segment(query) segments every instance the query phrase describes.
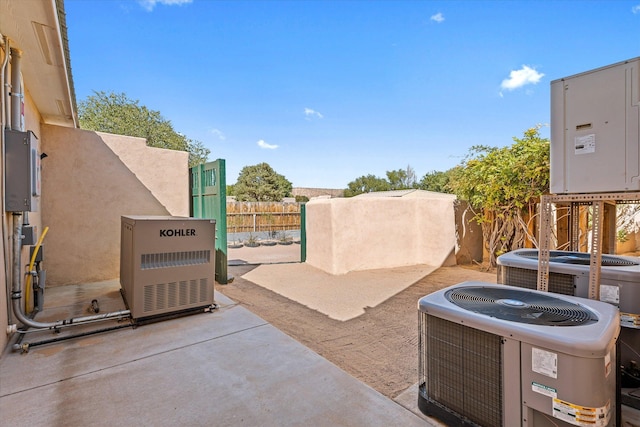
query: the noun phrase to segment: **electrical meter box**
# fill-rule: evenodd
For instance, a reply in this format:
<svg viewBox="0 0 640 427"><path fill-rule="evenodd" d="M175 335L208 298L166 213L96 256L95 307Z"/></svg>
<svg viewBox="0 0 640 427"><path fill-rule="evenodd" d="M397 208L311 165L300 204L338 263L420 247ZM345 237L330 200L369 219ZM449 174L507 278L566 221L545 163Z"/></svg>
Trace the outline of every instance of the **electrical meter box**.
<svg viewBox="0 0 640 427"><path fill-rule="evenodd" d="M215 220L183 217L159 216L121 216L121 238L120 281L124 297L133 319L149 318L153 316L205 308L214 305L215 258Z"/></svg>
<svg viewBox="0 0 640 427"><path fill-rule="evenodd" d="M553 81L551 85L551 134L550 169L550 193L555 194L592 193L640 191L640 57Z"/></svg>
<svg viewBox="0 0 640 427"><path fill-rule="evenodd" d="M6 184L5 201L5 211L13 212L37 211L40 192L40 157L38 141L32 131L25 131L5 130L5 180Z"/></svg>

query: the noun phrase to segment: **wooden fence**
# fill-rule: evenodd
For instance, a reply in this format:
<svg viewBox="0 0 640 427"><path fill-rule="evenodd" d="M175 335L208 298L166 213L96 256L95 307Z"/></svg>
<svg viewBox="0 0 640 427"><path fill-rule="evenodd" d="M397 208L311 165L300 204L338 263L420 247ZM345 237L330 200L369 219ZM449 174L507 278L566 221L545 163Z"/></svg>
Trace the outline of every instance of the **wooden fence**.
<svg viewBox="0 0 640 427"><path fill-rule="evenodd" d="M289 230L296 230L300 229L300 203L292 202L227 202L227 233L254 232L273 232Z"/></svg>

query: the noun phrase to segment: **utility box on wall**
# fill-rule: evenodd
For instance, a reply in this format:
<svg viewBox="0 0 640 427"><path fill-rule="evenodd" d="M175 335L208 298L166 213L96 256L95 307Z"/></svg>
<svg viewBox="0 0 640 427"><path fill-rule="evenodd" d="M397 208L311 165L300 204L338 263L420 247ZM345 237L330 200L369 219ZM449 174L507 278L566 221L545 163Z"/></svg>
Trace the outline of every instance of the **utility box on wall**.
<svg viewBox="0 0 640 427"><path fill-rule="evenodd" d="M551 151L550 190L552 194L596 193L609 192L640 191L640 57L561 79L551 81Z"/></svg>
<svg viewBox="0 0 640 427"><path fill-rule="evenodd" d="M37 137L30 131L5 130L5 180L6 184L5 201L5 208L7 212L23 212L28 211L33 212L38 210L38 201L40 194L40 156Z"/></svg>
<svg viewBox="0 0 640 427"><path fill-rule="evenodd" d="M215 220L162 216L122 216L121 221L121 239L120 280L124 296L133 319L145 318L157 315L203 308L214 304L215 246Z"/></svg>

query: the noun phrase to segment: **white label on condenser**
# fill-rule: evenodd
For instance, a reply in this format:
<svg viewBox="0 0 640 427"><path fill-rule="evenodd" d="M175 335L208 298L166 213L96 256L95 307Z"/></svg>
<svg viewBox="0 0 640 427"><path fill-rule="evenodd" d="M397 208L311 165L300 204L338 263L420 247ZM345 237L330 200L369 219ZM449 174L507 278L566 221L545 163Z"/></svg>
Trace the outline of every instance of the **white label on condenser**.
<svg viewBox="0 0 640 427"><path fill-rule="evenodd" d="M575 137L574 142L575 155L593 153L595 152L595 134L590 134L588 135Z"/></svg>
<svg viewBox="0 0 640 427"><path fill-rule="evenodd" d="M554 398L558 397L557 396L557 390L553 388L539 383L533 382L532 383L532 391L541 394Z"/></svg>
<svg viewBox="0 0 640 427"><path fill-rule="evenodd" d="M596 427L604 427L608 425L611 415L610 401L605 406L597 408L579 406L553 397L552 402L553 416L574 425Z"/></svg>
<svg viewBox="0 0 640 427"><path fill-rule="evenodd" d="M600 301L616 304L619 304L620 298L619 286L615 285L606 285L600 284Z"/></svg>
<svg viewBox="0 0 640 427"><path fill-rule="evenodd" d="M551 352L536 348L532 348L532 370L537 373L556 379L557 377L557 354Z"/></svg>
<svg viewBox="0 0 640 427"><path fill-rule="evenodd" d="M608 377L612 369L610 353L607 353L604 359L605 377Z"/></svg>

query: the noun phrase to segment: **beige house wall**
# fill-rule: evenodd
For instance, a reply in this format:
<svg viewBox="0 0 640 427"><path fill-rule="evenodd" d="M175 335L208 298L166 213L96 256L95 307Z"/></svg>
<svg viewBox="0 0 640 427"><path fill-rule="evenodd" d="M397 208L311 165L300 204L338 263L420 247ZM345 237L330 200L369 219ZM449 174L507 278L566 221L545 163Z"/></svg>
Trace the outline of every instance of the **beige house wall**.
<svg viewBox="0 0 640 427"><path fill-rule="evenodd" d="M306 204L307 263L331 274L343 274L352 271L386 268L423 264L435 266L446 266L455 265L458 246L456 219L456 196L434 194L430 197L359 197L344 199L315 199ZM468 253L479 253L477 249Z"/></svg>
<svg viewBox="0 0 640 427"><path fill-rule="evenodd" d="M0 59L2 64L10 46L13 52L1 86L13 95L24 94L24 125L21 130L33 131L46 158L42 160L41 195L37 209L19 217L21 222L34 226L39 236L48 225L49 231L44 241L43 269L47 271L47 286L117 278L119 274L120 216L125 214L189 216L188 153L146 147L144 140L77 130L77 114L70 66L63 2L42 1L36 2L4 1L0 17L1 40ZM0 230L3 246L0 257L5 273L0 275L0 350L5 348L11 337L7 328L15 324L9 305L13 276L12 260L18 261L23 302L26 298L24 288L26 266L29 262L29 247L25 244L19 256L13 253L13 214L3 212ZM30 30L34 21L48 30L46 40ZM14 72L18 72L18 63L24 91L10 85ZM0 178L4 177L4 151L0 149ZM4 95L0 100L3 111L12 109ZM46 55L41 55L44 41L49 50ZM3 127L12 123L3 116L1 120Z"/></svg>
<svg viewBox="0 0 640 427"><path fill-rule="evenodd" d="M4 333L9 325L8 318L8 307L10 303L8 299L12 284L12 278L11 273L7 274L0 274L0 285L3 292L0 292L0 351L6 347L10 336ZM0 233L2 237L2 241L5 246L0 253L0 257L1 265L11 265L12 254L13 250L13 215L10 213L3 213L3 219L4 223ZM31 130L41 142L41 130L40 126L41 118L39 113L28 93L26 93L24 98L25 116L25 129ZM38 212L31 212L28 216L29 224L36 226L39 234L42 230L41 221L41 206ZM24 278L25 266L28 262L29 252L29 247L23 247L21 269ZM0 176L4 176L4 158L0 159ZM6 263L5 254L9 259L9 264Z"/></svg>
<svg viewBox="0 0 640 427"><path fill-rule="evenodd" d="M147 147L143 139L48 125L43 125L42 149L48 156L42 163L42 222L50 228L45 240L45 263L48 286L83 283L119 278L120 231L122 215L160 215L189 216L188 153L184 152Z"/></svg>

